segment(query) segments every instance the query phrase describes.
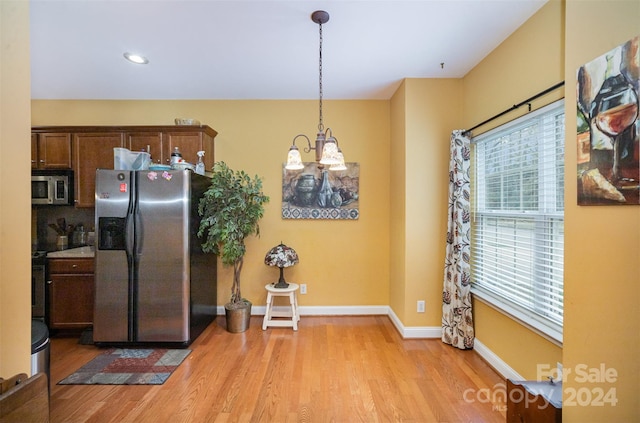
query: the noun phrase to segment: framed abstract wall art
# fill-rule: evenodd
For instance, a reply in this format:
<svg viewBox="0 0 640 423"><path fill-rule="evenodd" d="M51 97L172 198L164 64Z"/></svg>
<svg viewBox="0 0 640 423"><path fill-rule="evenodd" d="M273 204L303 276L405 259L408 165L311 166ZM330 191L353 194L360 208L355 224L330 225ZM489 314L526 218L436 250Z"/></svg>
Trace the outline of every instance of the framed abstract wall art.
<svg viewBox="0 0 640 423"><path fill-rule="evenodd" d="M638 95L640 91L640 35L630 40L580 67L577 72L577 151L578 205L640 205L640 124Z"/></svg>
<svg viewBox="0 0 640 423"><path fill-rule="evenodd" d="M341 219L354 220L359 218L359 163L346 163L346 170L333 171L318 168L318 164L314 162L305 162L302 170L288 170L283 166L282 195L282 219Z"/></svg>

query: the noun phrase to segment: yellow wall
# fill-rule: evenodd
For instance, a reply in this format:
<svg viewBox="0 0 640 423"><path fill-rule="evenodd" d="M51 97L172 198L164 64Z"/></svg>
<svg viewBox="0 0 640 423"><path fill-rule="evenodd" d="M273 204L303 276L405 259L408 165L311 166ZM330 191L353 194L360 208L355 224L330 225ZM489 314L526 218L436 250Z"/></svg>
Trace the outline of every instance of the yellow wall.
<svg viewBox="0 0 640 423"><path fill-rule="evenodd" d="M637 304L640 294L640 206L616 206L580 207L576 205L576 127L575 104L576 71L579 66L640 34L640 1L604 1L552 0L464 78L464 122L469 127L492 116L560 81L565 80L566 113L565 230L565 268L564 343L561 349L478 301L474 303L476 337L509 365L526 378L537 378L537 365L556 367L555 362L563 362L565 373L563 419L569 422L639 421L640 415L640 366L637 359L640 346L640 308ZM572 397L574 402L596 400L600 388L617 400L617 404L606 403L602 406L582 406L570 404ZM585 368L591 370L591 378L602 377L601 366L617 373L616 381L600 383L585 378ZM533 103L534 109L563 95L561 89ZM491 125L512 119L526 112L525 106ZM491 128L487 126L474 131L476 135Z"/></svg>
<svg viewBox="0 0 640 423"><path fill-rule="evenodd" d="M576 73L579 66L590 61L640 34L640 4L637 0L621 1L567 1L565 74L567 111L566 116L567 133L565 204L565 338L563 358L565 368L575 371L567 375L565 389L565 403L568 389L582 394L583 398L594 397L599 389L616 394L617 404L594 407L566 406L563 410L563 417L570 422L625 422L640 421L640 365L638 360L640 348L640 235L640 206L616 206L580 207L576 205L576 150L575 145L576 111ZM616 381L607 383L581 382L582 377L575 372L582 367L599 369L601 365L617 372Z"/></svg>
<svg viewBox="0 0 640 423"><path fill-rule="evenodd" d="M560 1L552 0L492 52L478 65L464 77L464 124L469 128L564 80L563 46L564 42L564 6ZM557 362L562 362L562 349L486 305L474 299L474 314L476 337L518 373L528 379L537 379L537 363L546 363L555 368ZM526 113L528 108L524 106L474 131L475 136L499 124ZM562 97L564 89L560 89L534 102L533 109L538 108Z"/></svg>
<svg viewBox="0 0 640 423"><path fill-rule="evenodd" d="M390 307L406 327L441 327L441 305L447 218L447 194L449 143L451 130L457 128L462 108L462 81L458 79L405 79L391 99L391 233L391 258ZM425 300L425 313L417 313L417 300Z"/></svg>
<svg viewBox="0 0 640 423"><path fill-rule="evenodd" d="M406 79L405 84L405 149L404 190L405 285L402 293L404 304L404 313L399 315L405 326L440 327L442 315L442 294L448 202L448 164L451 130L460 128L462 105L462 81L458 79ZM425 313L417 313L417 300L425 300Z"/></svg>
<svg viewBox="0 0 640 423"><path fill-rule="evenodd" d="M564 80L564 10L563 1L551 0L492 52L477 66L464 76L464 124L469 128ZM476 130L473 135L477 135L526 113L528 107L524 106ZM548 95L532 104L535 108L562 97L564 93L560 90Z"/></svg>
<svg viewBox="0 0 640 423"><path fill-rule="evenodd" d="M30 373L31 328L30 311L30 236L30 214L29 178L30 144L30 109L29 48L28 1L0 1L0 157L2 161L0 168L0 377L8 378L18 373Z"/></svg>
<svg viewBox="0 0 640 423"><path fill-rule="evenodd" d="M263 305L266 297L264 285L277 279L278 270L263 264L264 256L269 249L281 241L297 250L300 258L300 264L285 270L285 279L308 284L308 294L299 296L300 305L347 306L388 305L389 301L389 103L385 101L324 101L324 125L331 126L348 161L360 162L360 218L354 221L300 220L282 220L280 211L281 203L282 165L295 134L305 133L313 139L317 128L317 101L36 101L32 102L32 125L85 125L170 124L177 116L189 116L197 119L218 131L215 144L215 159L226 161L230 166L264 177L264 192L272 198L260 223L261 236L247 238L247 253L241 277L243 295L257 305ZM220 267L218 296L220 305L228 300L233 269ZM303 154L303 160L314 161L313 154Z"/></svg>
<svg viewBox="0 0 640 423"><path fill-rule="evenodd" d="M405 181L406 165L406 81L403 81L398 89L394 94L390 102L390 134L391 140L389 165L393 170L390 174L390 199L389 203L390 211L390 281L389 304L394 313L400 318L406 314L404 294L406 290L406 268L405 264L406 256L406 185Z"/></svg>

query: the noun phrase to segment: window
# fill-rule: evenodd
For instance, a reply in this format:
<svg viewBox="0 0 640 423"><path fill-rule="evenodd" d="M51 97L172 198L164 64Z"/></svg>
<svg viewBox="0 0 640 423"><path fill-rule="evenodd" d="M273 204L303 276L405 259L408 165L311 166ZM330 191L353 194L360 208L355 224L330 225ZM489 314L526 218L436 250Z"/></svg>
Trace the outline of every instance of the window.
<svg viewBox="0 0 640 423"><path fill-rule="evenodd" d="M563 99L477 137L473 141L473 166L472 187L474 191L471 251L472 292L482 301L512 316L556 343L562 343L563 302L564 214L564 101Z"/></svg>

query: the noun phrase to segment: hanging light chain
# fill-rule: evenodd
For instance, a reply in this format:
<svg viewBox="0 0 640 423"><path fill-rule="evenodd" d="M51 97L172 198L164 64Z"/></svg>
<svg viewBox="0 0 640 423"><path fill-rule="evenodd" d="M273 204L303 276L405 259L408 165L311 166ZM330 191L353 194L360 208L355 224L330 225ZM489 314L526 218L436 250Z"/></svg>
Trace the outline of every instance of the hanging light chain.
<svg viewBox="0 0 640 423"><path fill-rule="evenodd" d="M324 129L323 120L322 105L323 96L322 73L322 44L323 40L322 31L322 24L323 23L319 22L319 118L318 131L323 133Z"/></svg>

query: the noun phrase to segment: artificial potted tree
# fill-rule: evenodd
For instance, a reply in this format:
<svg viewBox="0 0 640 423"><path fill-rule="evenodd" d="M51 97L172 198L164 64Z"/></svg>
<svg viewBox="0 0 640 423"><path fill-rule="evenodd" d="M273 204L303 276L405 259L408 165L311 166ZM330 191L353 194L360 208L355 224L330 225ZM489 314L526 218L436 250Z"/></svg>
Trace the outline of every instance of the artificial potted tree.
<svg viewBox="0 0 640 423"><path fill-rule="evenodd" d="M244 332L249 326L251 311L251 302L241 296L240 276L243 265L243 259L246 251L245 238L253 234L259 236L259 227L258 222L264 213L264 204L270 200L262 191L262 179L256 175L252 178L243 171L234 171L223 162L216 162L213 167L213 173L209 187L199 202L198 211L201 218L198 235L203 240L202 247L204 252L217 254L224 265L233 265L233 280L230 299L225 308L228 332Z"/></svg>

